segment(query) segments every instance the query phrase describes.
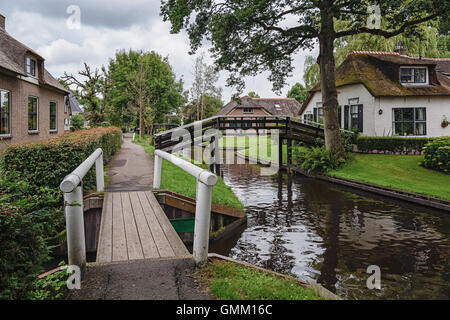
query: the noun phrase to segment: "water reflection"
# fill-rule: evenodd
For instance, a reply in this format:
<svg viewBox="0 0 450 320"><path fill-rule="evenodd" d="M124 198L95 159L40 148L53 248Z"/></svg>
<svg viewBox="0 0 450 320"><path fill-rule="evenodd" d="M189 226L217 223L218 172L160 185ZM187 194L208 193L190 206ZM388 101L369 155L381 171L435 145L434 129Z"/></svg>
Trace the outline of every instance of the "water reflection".
<svg viewBox="0 0 450 320"><path fill-rule="evenodd" d="M359 195L326 183L296 176L283 175L268 177L260 176L260 167L251 165L228 165L223 170L224 180L230 186L247 208L248 218L247 226L228 253L231 257L286 274L292 274L301 279L311 279L320 283L340 296L351 299L450 299L450 216L435 212L429 213L418 207L409 208L370 196ZM370 290L366 289L367 267L372 264L380 266L382 275L382 290Z"/></svg>

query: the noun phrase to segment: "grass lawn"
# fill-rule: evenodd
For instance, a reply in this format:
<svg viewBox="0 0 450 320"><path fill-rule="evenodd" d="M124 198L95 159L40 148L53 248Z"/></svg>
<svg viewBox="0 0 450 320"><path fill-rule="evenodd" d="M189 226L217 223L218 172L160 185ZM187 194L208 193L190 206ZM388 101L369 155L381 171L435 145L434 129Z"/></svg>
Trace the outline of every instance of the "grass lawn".
<svg viewBox="0 0 450 320"><path fill-rule="evenodd" d="M353 159L344 166L328 173L329 175L353 180L366 182L432 196L448 200L450 200L450 175L431 170L420 166L423 156L396 155L368 154L352 154Z"/></svg>
<svg viewBox="0 0 450 320"><path fill-rule="evenodd" d="M196 178L192 176L168 161L164 159L162 167L161 188L159 189L166 189L187 196L194 198L196 197ZM212 202L218 204L226 205L236 209L242 210L245 208L232 191L231 188L226 185L219 176L218 182L213 189ZM154 147L146 144L146 138L141 139L137 137L135 143L144 147L145 151L153 156Z"/></svg>
<svg viewBox="0 0 450 320"><path fill-rule="evenodd" d="M232 262L216 260L199 270L199 274L202 280L209 288L211 292L216 298L226 300L317 300L322 299L311 289L302 287L294 278L288 279L281 277L255 269L237 264Z"/></svg>
<svg viewBox="0 0 450 320"><path fill-rule="evenodd" d="M276 146L273 154L271 149L272 141L269 136L265 137L265 136L259 138L255 136L237 136L235 137L223 137L219 142L219 147L245 147L246 149L241 150L237 150L238 153L255 158L276 163L278 163L278 146ZM287 146L283 144L283 164L287 164Z"/></svg>

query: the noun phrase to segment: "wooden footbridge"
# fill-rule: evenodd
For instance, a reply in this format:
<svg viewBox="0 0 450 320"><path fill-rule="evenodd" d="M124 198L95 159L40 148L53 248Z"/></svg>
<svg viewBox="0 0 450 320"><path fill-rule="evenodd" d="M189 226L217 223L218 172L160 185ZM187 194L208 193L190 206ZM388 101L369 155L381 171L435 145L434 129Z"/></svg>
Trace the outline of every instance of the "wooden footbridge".
<svg viewBox="0 0 450 320"><path fill-rule="evenodd" d="M78 265L83 271L86 264L86 252L83 207L82 179L95 163L97 191L104 193L104 197L97 252L97 263L107 263L128 262L146 259L167 259L193 257L197 264L203 264L207 260L210 224L212 189L217 182L217 176L206 170L198 167L187 161L160 150L155 151L153 179L153 187L159 189L161 181L162 158L167 160L193 176L197 179L197 191L193 251L191 255L173 227L151 190L124 192L104 192L103 157L102 149L98 149L92 154L61 182L60 188L64 193L68 255L69 265Z"/></svg>
<svg viewBox="0 0 450 320"><path fill-rule="evenodd" d="M154 135L155 148L166 151L171 152L176 148L182 148L190 143L191 149L202 146L206 139L210 139L211 153L213 159L216 155L215 150L218 149L218 137L224 133L228 135L240 135L236 133L247 135L257 135L263 132L267 134L277 134L280 140L278 144L278 155L279 163L283 163L283 156L282 147L284 143L287 145L287 165L289 168L292 164L292 141L300 141L307 144L314 144L317 138L324 139L324 131L323 124L304 120L294 117L269 115L267 116L253 116L251 115L239 116L224 115L226 116L216 116L162 132ZM219 166L211 162L210 167L211 172L219 173ZM341 129L341 131L349 134L353 134L353 132Z"/></svg>

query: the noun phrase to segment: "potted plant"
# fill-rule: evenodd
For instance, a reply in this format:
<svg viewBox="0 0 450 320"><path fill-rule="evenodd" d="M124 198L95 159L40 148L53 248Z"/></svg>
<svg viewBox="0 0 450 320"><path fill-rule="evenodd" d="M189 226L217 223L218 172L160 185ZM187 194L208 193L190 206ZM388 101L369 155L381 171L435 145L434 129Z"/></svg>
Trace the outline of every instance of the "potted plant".
<svg viewBox="0 0 450 320"><path fill-rule="evenodd" d="M444 115L441 125L442 128L446 128L449 124L449 123L446 117Z"/></svg>

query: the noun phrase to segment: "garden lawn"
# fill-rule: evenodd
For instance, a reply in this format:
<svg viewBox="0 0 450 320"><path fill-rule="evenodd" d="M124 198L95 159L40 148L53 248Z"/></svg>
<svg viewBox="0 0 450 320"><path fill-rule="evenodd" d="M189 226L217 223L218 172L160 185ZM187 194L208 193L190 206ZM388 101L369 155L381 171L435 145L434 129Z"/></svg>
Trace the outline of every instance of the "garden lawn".
<svg viewBox="0 0 450 320"><path fill-rule="evenodd" d="M160 189L166 189L189 197L196 198L196 178L192 176L183 170L166 160L163 160L161 183ZM213 189L212 202L218 204L226 205L239 210L244 210L244 207L233 192L230 187L227 186L219 176L218 181ZM145 151L153 156L154 147L146 144L145 138L143 139L136 138L135 143L144 147Z"/></svg>
<svg viewBox="0 0 450 320"><path fill-rule="evenodd" d="M368 154L353 154L352 159L344 166L336 170L327 173L331 176L340 177L352 180L371 183L382 186L390 187L407 191L428 195L439 198L450 200L450 175L424 168L420 165L424 156L396 155Z"/></svg>
<svg viewBox="0 0 450 320"><path fill-rule="evenodd" d="M240 265L232 262L216 260L199 270L199 274L201 279L209 288L211 292L216 298L226 300L316 300L321 299L312 289L304 288L295 278L285 278L256 269Z"/></svg>

